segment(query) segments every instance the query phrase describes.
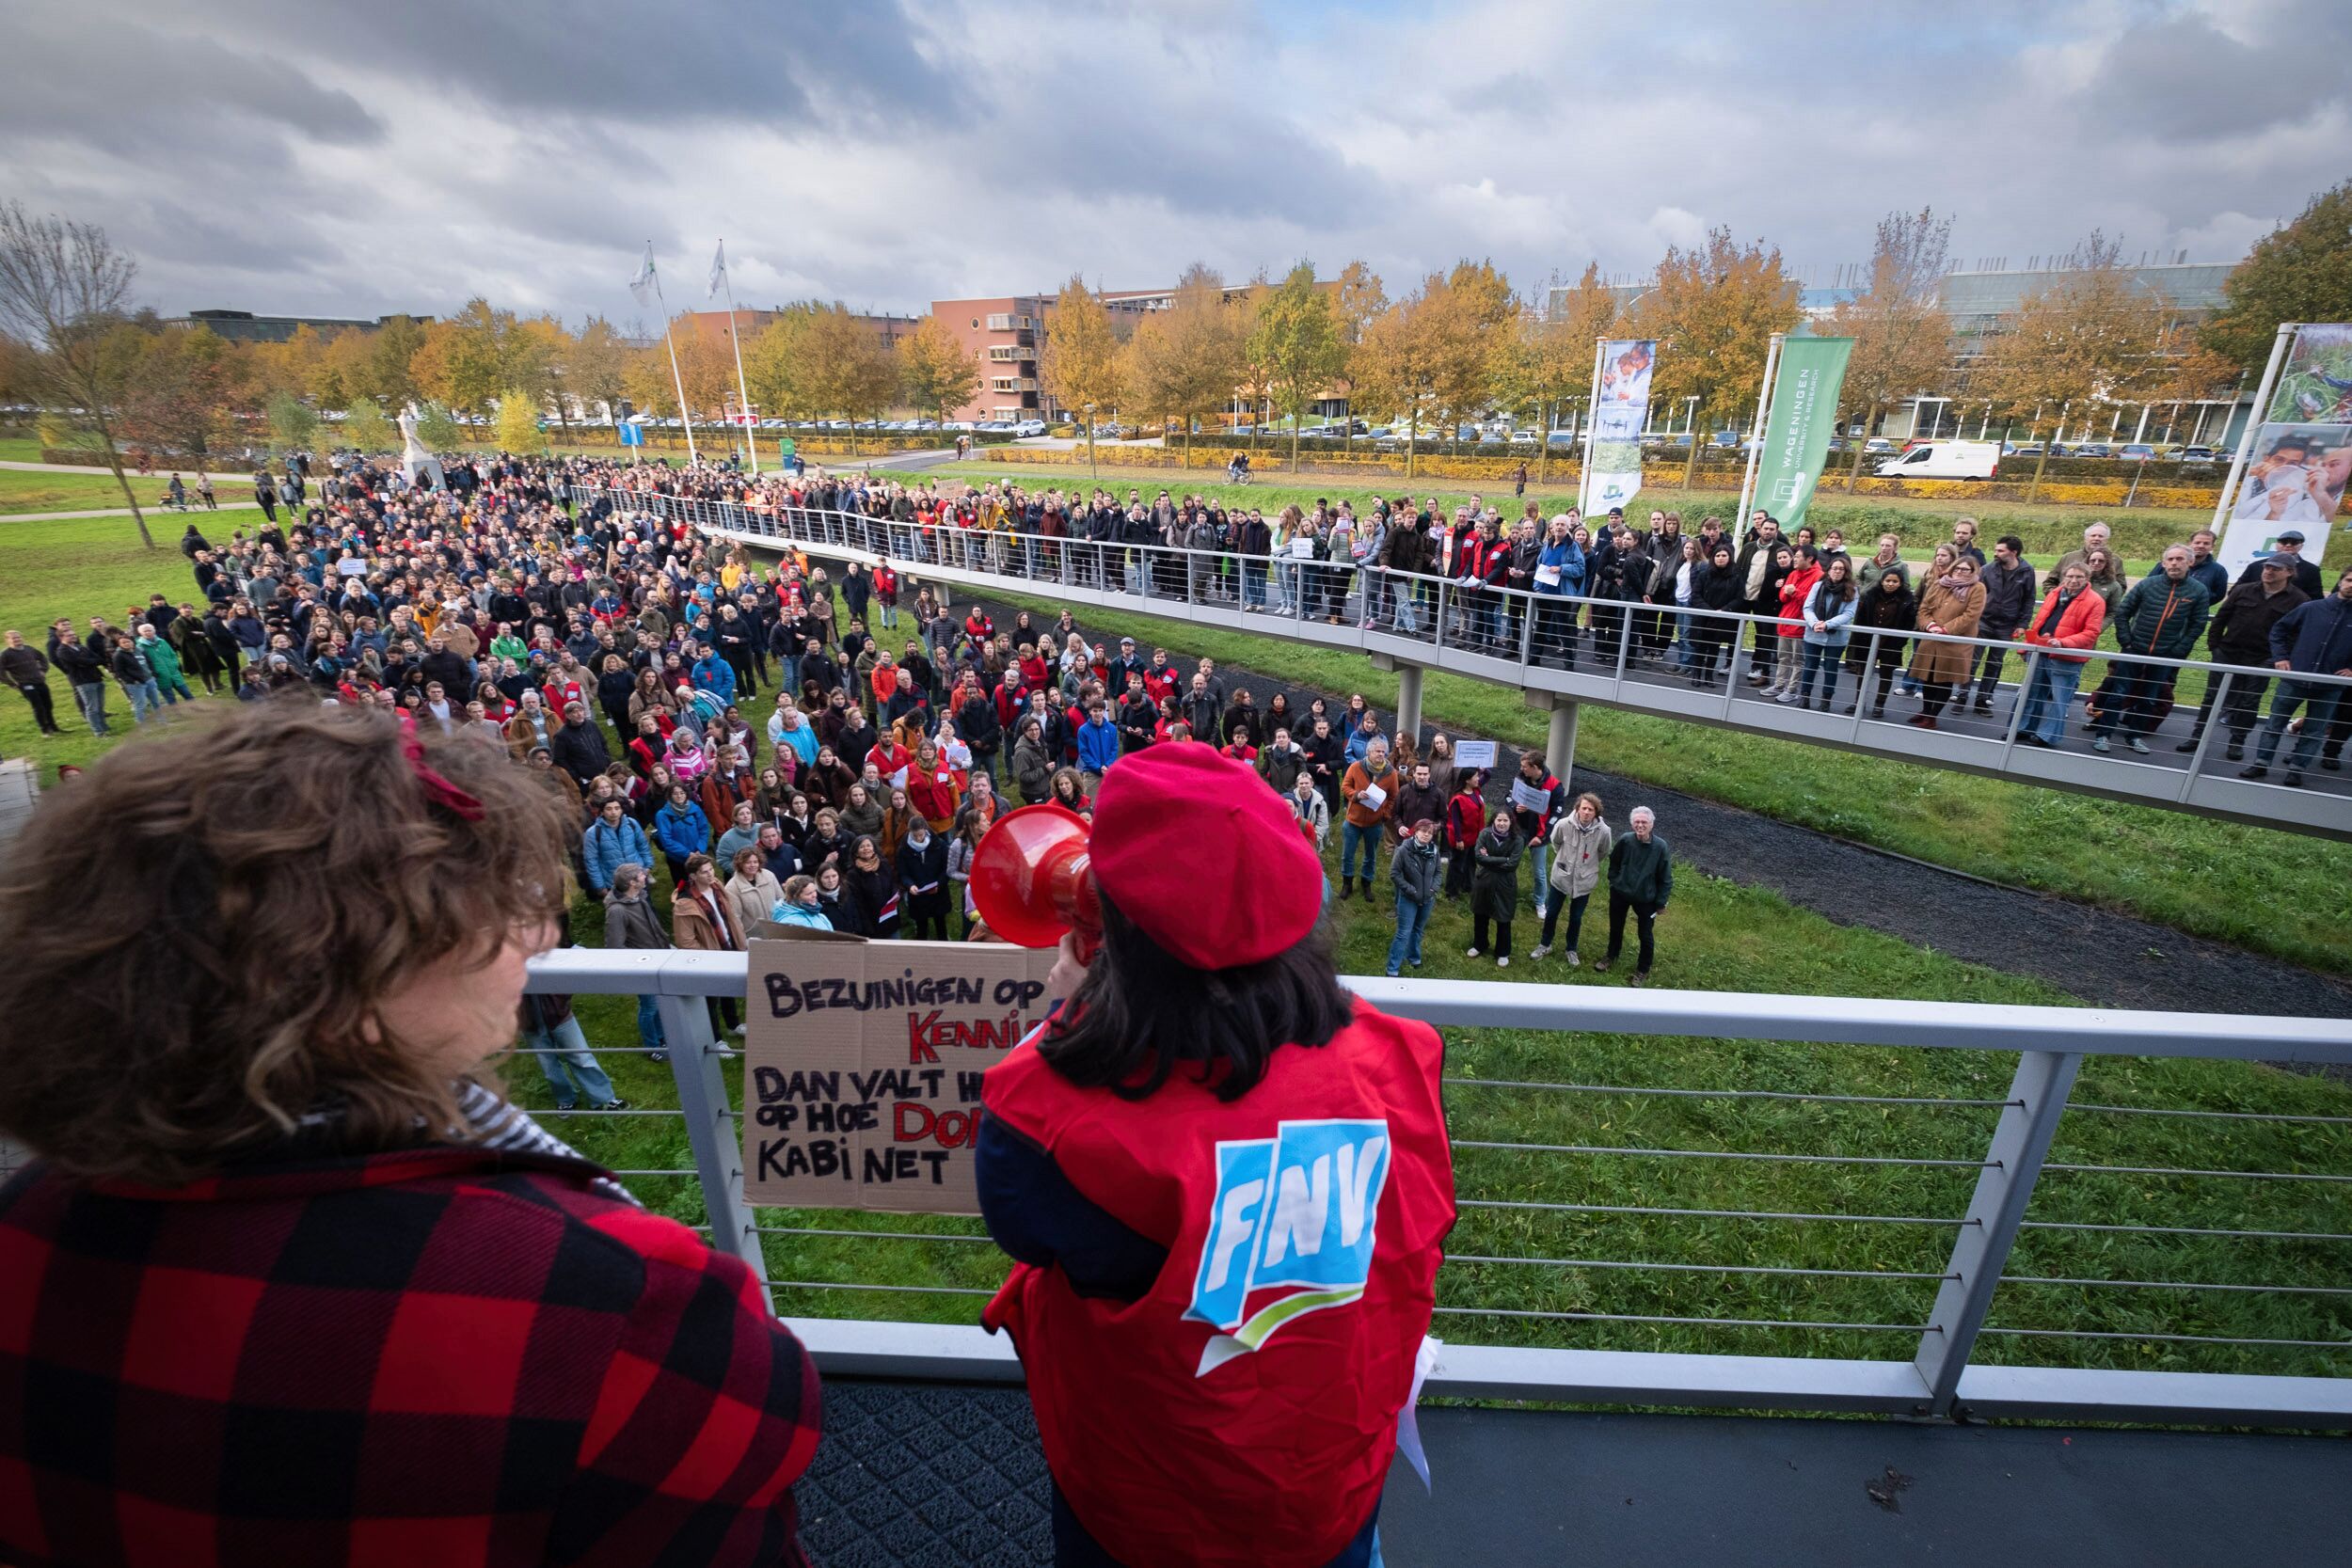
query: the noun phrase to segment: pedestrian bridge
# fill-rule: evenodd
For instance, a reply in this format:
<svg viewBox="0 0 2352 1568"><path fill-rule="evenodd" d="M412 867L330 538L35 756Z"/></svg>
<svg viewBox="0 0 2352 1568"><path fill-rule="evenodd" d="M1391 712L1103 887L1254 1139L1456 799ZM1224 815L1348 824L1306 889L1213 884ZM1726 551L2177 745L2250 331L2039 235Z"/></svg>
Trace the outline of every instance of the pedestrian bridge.
<svg viewBox="0 0 2352 1568"><path fill-rule="evenodd" d="M1420 729L1422 673L1435 668L1519 689L1529 705L1551 714L1547 761L1564 778L1573 756L1577 717L1585 703L2340 840L2352 840L2352 776L2319 763L2294 776L2283 766L2302 736L2293 729L2280 736L2266 779L2243 778L2265 736L2257 722L2233 759L2227 727L2212 723L2190 743L2201 697L2210 690L2217 715L2252 697L2265 719L2280 680L2270 669L2092 653L2057 749L2020 739L2021 700L2033 658L2015 643L1889 632L1859 633L1837 670L1835 698L1806 706L1774 701L1750 683L1756 617L1708 610L1664 611L1290 560L920 528L831 510L765 507L628 490L579 487L575 499L609 498L617 509L689 522L714 536L873 563L886 558L925 581L1045 595L1063 605L1154 615L1314 645L1359 650L1399 676L1399 729ZM1901 691L1900 674L1921 641L2003 654L2003 676L1988 714L1956 704L1931 731L1909 722L1920 705ZM2120 729L2105 754L2091 749L2085 705L2118 662L2166 671L2173 683L2173 706L2134 752ZM1882 709L1874 705L1883 665L1898 683ZM2315 686L2342 691L2352 680L2315 675ZM1711 669L1685 662L1694 649L1712 654ZM1797 657L1797 639L1783 639L1781 657ZM2339 752L2352 713L2337 722Z"/></svg>
<svg viewBox="0 0 2352 1568"><path fill-rule="evenodd" d="M2105 1057L2262 1062L2342 1072L2352 1055L2341 1020L1348 976L1343 983L1387 1012L1440 1026L1624 1037L1630 1069L1651 1037L1817 1044L1820 1053L1982 1053L1983 1087L1967 1098L1859 1093L1835 1069L1820 1090L1756 1087L1740 1072L1663 1085L1639 1072L1580 1083L1485 1079L1454 1065L1446 1081L1462 1224L1438 1278L1437 1353L1421 1418L1436 1491L1396 1471L1383 1513L1394 1560L1432 1560L1475 1538L1475 1562L1745 1563L2012 1562L2062 1557L2072 1564L2336 1560L2352 1514L2341 1438L2288 1434L2352 1428L2343 1247L2340 1117L2077 1094L2078 1072ZM1045 1483L1010 1344L975 1321L1002 1274L984 1234L962 1219L755 1207L745 1189L735 1044L713 1035L704 998L745 994L746 954L568 949L532 961L531 990L657 999L676 1091L624 1111L540 1111L561 1133L629 1117L684 1132L666 1164L615 1174L745 1263L827 1378L826 1442L800 1494L818 1561L1041 1561ZM1567 1111L1563 1141L1521 1141L1530 1106L1662 1104L1675 1096L1724 1117L1796 1103L1806 1113L1730 1148L1717 1134L1686 1148L1654 1111L1591 1143L1564 1141L1606 1113ZM1700 1311L1656 1294L1652 1282L1700 1274L1724 1283ZM1826 1413L1880 1420L1774 1421L1664 1414L1702 1409ZM2222 1224L2198 1201L2217 1181L2247 1196ZM2260 1320L2215 1316L2215 1302L2265 1301ZM1729 1192L1698 1171L1775 1172ZM1610 1183L1628 1168L1644 1172L1638 1196ZM1572 1414L1541 1406L1604 1406L1645 1414ZM1832 1238L1876 1237L1860 1255Z"/></svg>

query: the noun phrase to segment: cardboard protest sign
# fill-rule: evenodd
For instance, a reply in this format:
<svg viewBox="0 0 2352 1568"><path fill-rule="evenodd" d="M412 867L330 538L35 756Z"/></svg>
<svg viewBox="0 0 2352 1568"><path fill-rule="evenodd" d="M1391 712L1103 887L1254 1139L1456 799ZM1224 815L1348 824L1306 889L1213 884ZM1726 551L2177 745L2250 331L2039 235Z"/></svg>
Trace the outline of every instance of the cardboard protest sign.
<svg viewBox="0 0 2352 1568"><path fill-rule="evenodd" d="M1493 768L1498 761L1498 744L1491 740L1462 740L1456 742L1454 749L1454 760L1457 768Z"/></svg>
<svg viewBox="0 0 2352 1568"><path fill-rule="evenodd" d="M1045 1018L1052 1005L1044 990L1057 953L993 943L755 940L750 944L742 1129L747 1196L752 1204L969 1214L978 1212L973 1164L979 1118L981 1074Z"/></svg>

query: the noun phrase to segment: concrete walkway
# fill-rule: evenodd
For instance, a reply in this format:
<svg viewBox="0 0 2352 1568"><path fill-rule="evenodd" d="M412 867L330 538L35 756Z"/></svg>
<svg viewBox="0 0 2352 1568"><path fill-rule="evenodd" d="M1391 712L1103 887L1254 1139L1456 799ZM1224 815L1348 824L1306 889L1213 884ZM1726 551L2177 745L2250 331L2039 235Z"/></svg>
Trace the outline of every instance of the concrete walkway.
<svg viewBox="0 0 2352 1568"><path fill-rule="evenodd" d="M0 523L20 521L95 519L130 516L134 514L126 507L108 510L69 511L24 514L0 512ZM167 507L149 507L141 510L147 517L183 517L190 520L229 512L259 510L258 502L248 500L222 502L216 509L192 507L183 514Z"/></svg>
<svg viewBox="0 0 2352 1568"><path fill-rule="evenodd" d="M112 470L102 466L64 465L0 459L0 469L43 473L111 476ZM183 480L193 484L197 473L194 468L172 469L166 467L145 475L125 469L135 481L167 483L174 470L182 474ZM250 473L215 471L210 474L216 485L226 483L235 483L249 485L253 477Z"/></svg>

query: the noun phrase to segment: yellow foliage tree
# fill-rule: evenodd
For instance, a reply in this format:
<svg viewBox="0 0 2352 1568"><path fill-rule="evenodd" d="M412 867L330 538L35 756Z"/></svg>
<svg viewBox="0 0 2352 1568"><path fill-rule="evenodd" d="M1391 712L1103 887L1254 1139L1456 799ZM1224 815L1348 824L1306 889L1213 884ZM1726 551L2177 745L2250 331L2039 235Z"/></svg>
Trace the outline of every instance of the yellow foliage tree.
<svg viewBox="0 0 2352 1568"><path fill-rule="evenodd" d="M980 382L980 362L977 354L965 348L944 321L935 315L926 316L897 348L904 393L909 403L945 421L949 411L970 401Z"/></svg>
<svg viewBox="0 0 2352 1568"><path fill-rule="evenodd" d="M1653 396L1669 404L1695 397L1695 412L1727 419L1758 391L1772 333L1791 331L1804 320L1796 280L1786 272L1778 248L1758 241L1743 245L1734 243L1727 229L1717 228L1693 248L1671 247L1657 267L1651 289L1634 304L1630 324L1642 336L1662 340L1652 381ZM1702 443L1693 438L1684 485L1690 486Z"/></svg>
<svg viewBox="0 0 2352 1568"><path fill-rule="evenodd" d="M1117 335L1103 302L1074 274L1063 286L1046 313L1044 338L1040 353L1040 377L1048 394L1085 426L1089 467L1095 463L1095 429L1103 415L1116 411L1123 396L1123 359Z"/></svg>
<svg viewBox="0 0 2352 1568"><path fill-rule="evenodd" d="M1220 275L1198 261L1184 272L1169 309L1151 313L1140 323L1127 350L1123 379L1135 389L1136 401L1162 415L1174 414L1182 420L1187 453L1195 421L1231 400L1245 372L1248 315L1244 309L1227 303Z"/></svg>

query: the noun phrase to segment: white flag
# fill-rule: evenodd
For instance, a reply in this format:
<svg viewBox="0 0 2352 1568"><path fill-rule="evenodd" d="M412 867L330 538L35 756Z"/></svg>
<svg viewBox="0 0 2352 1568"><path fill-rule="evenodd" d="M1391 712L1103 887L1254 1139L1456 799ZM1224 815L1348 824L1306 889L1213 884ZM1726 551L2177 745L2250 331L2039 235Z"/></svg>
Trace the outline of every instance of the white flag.
<svg viewBox="0 0 2352 1568"><path fill-rule="evenodd" d="M725 277L725 266L723 239L716 249L710 270L707 297L716 297Z"/></svg>
<svg viewBox="0 0 2352 1568"><path fill-rule="evenodd" d="M641 307L650 307L653 303L653 295L656 285L656 272L652 245L648 241L640 269L628 286Z"/></svg>

